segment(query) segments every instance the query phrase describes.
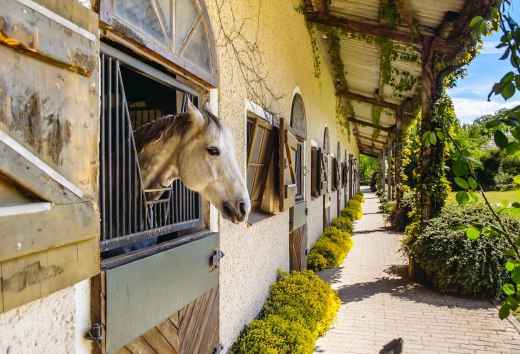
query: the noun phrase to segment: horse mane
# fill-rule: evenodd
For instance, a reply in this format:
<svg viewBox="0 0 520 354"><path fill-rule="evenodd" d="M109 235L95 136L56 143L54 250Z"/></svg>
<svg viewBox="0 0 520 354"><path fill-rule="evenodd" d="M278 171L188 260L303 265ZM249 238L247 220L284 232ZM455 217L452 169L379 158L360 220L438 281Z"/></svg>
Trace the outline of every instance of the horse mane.
<svg viewBox="0 0 520 354"><path fill-rule="evenodd" d="M157 119L149 123L143 125L133 132L136 149L138 152L148 143L162 139L168 140L174 136L184 136L189 130L191 126L191 121L188 113L185 112L174 115L168 115ZM202 115L205 119L208 128L213 126L217 129L214 130L221 131L222 126L218 118L210 112L206 110L201 110Z"/></svg>

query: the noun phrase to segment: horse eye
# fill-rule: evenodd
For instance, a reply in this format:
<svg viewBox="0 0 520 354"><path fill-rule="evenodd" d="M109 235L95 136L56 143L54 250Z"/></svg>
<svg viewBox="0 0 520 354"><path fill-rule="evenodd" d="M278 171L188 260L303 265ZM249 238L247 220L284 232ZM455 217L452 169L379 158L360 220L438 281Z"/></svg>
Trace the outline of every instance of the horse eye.
<svg viewBox="0 0 520 354"><path fill-rule="evenodd" d="M219 150L215 147L208 147L207 150L210 155L214 156L218 156L220 154Z"/></svg>

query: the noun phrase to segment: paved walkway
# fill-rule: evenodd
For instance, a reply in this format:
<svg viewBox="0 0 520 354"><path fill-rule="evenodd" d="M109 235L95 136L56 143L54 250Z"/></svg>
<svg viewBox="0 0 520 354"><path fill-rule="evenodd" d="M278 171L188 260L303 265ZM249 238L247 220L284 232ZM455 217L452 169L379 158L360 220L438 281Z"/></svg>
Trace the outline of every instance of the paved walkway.
<svg viewBox="0 0 520 354"><path fill-rule="evenodd" d="M378 201L374 194L365 192L364 217L356 223L353 238L355 244L344 263L338 268L320 272L320 277L332 283L333 288L338 290L342 303L336 324L316 344L315 353L378 353L384 344L395 338L403 337L404 343L403 353L409 354L432 353L520 353L520 335L518 322L498 319L498 310L488 302L465 299L442 295L410 281L407 276L406 269L407 262L399 251L401 234L383 230L383 218L378 209Z"/></svg>

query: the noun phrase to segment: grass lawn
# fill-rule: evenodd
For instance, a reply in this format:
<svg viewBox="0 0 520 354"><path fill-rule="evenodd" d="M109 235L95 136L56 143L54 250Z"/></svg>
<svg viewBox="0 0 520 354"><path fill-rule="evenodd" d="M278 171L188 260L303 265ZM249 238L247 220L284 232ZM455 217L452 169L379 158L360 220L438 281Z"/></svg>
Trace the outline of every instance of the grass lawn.
<svg viewBox="0 0 520 354"><path fill-rule="evenodd" d="M485 192L486 196L491 204L500 203L504 200L508 200L511 203L515 201L519 201L520 197L518 194L520 190L514 190L510 191L491 191ZM455 196L456 192L451 192L448 197L448 202L455 202ZM478 193L479 198L478 203L484 203L483 197Z"/></svg>

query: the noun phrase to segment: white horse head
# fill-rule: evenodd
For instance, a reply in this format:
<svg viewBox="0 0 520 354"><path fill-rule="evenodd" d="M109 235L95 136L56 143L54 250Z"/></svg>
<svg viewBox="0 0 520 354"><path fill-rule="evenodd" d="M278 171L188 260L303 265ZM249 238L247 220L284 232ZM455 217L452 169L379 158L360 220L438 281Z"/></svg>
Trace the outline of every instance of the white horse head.
<svg viewBox="0 0 520 354"><path fill-rule="evenodd" d="M188 101L187 113L182 113L175 116L164 117L139 128L134 134L143 181L144 189L164 188L169 186L176 178L180 178L183 183L190 189L197 192L221 211L222 215L227 219L235 223L239 223L246 220L251 208L250 200L246 184L239 170L236 160L232 136L228 128L221 123L215 116L208 111L200 111Z"/></svg>

